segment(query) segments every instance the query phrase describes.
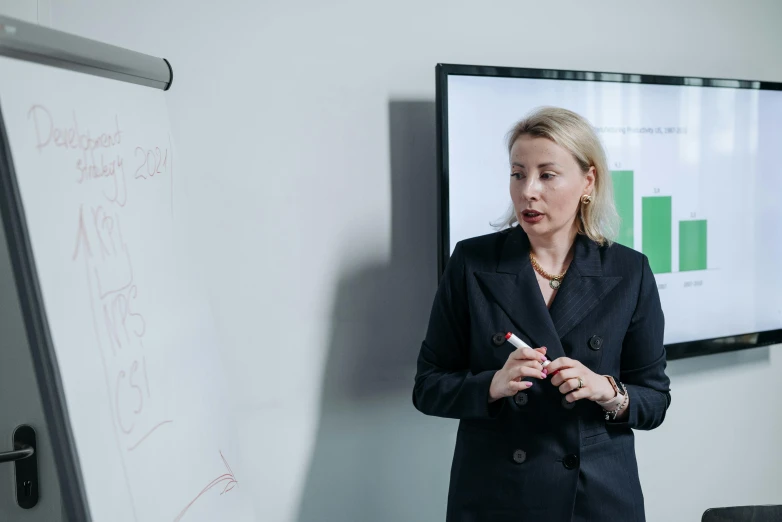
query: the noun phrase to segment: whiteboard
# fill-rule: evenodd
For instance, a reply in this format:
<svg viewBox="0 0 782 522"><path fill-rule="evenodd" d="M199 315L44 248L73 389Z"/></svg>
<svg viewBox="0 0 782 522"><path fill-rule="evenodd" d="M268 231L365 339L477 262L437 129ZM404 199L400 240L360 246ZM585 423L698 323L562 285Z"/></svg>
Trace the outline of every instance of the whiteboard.
<svg viewBox="0 0 782 522"><path fill-rule="evenodd" d="M228 405L216 331L200 276L194 270L186 242L186 223L180 209L182 172L168 118L164 92L145 87L0 57L0 106L11 153L44 306L92 519L99 522L254 520L250 495L242 489L241 457Z"/></svg>

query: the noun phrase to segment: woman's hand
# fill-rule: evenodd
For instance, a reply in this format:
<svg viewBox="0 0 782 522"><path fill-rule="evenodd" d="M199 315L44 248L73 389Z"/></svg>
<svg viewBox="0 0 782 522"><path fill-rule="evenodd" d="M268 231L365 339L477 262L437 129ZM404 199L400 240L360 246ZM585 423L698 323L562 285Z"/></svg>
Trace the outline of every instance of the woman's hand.
<svg viewBox="0 0 782 522"><path fill-rule="evenodd" d="M566 400L571 403L581 399L586 399L591 401L600 402L608 401L615 397L615 391L606 377L595 373L578 361L567 357L560 357L549 364L546 368L551 376L551 383L559 388L560 392L566 396ZM579 389L579 379L580 377L582 385Z"/></svg>
<svg viewBox="0 0 782 522"><path fill-rule="evenodd" d="M520 391L528 389L533 383L529 381L521 381L525 377L531 377L544 380L548 374L543 368L542 363L547 360L545 356L546 347L534 349L524 347L514 350L509 356L503 367L495 373L490 386L489 395L489 403L493 402L504 397L510 396Z"/></svg>

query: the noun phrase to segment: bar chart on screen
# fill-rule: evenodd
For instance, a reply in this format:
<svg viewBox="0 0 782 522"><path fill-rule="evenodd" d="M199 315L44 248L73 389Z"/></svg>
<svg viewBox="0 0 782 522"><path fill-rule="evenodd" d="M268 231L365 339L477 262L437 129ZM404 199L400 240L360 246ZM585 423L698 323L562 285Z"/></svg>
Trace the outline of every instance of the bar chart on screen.
<svg viewBox="0 0 782 522"><path fill-rule="evenodd" d="M663 274L717 269L708 256L708 243L709 221L698 212L696 199L691 196L668 193L658 187L653 187L650 194L636 194L635 185L636 172L632 170L611 170L614 193L614 200L620 219L617 243L641 251L648 257L653 273ZM636 228L636 215L638 209L641 221L640 226ZM640 238L635 231L640 228Z"/></svg>

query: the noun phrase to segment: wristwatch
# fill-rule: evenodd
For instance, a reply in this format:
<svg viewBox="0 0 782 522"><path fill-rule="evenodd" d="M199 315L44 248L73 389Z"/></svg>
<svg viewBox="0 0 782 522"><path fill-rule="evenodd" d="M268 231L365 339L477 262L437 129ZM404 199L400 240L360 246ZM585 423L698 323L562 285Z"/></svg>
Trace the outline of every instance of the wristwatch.
<svg viewBox="0 0 782 522"><path fill-rule="evenodd" d="M624 385L612 376L608 375L604 375L610 383L616 394L614 398L604 402L597 402L602 407L606 414L606 420L615 419L618 412L624 405L627 397L626 389Z"/></svg>
<svg viewBox="0 0 782 522"><path fill-rule="evenodd" d="M606 377L612 386L617 395L621 395L623 399L625 394L624 388L618 380L614 379L614 377L609 375L604 376Z"/></svg>

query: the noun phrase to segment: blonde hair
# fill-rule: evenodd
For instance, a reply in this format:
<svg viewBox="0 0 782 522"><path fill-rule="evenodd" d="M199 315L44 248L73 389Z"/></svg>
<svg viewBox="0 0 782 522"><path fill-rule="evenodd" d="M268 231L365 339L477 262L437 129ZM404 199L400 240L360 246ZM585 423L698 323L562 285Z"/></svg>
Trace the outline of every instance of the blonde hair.
<svg viewBox="0 0 782 522"><path fill-rule="evenodd" d="M509 155L516 140L523 135L545 138L550 140L569 151L583 172L587 172L592 165L595 169L595 180L592 193L592 200L588 205L580 204L578 215L578 233L585 235L600 245L611 244L616 236L619 219L614 203L612 181L603 147L591 124L584 118L573 111L556 107L540 107L531 112L511 129L506 137ZM512 203L508 215L495 226L501 229L512 226L518 222Z"/></svg>

